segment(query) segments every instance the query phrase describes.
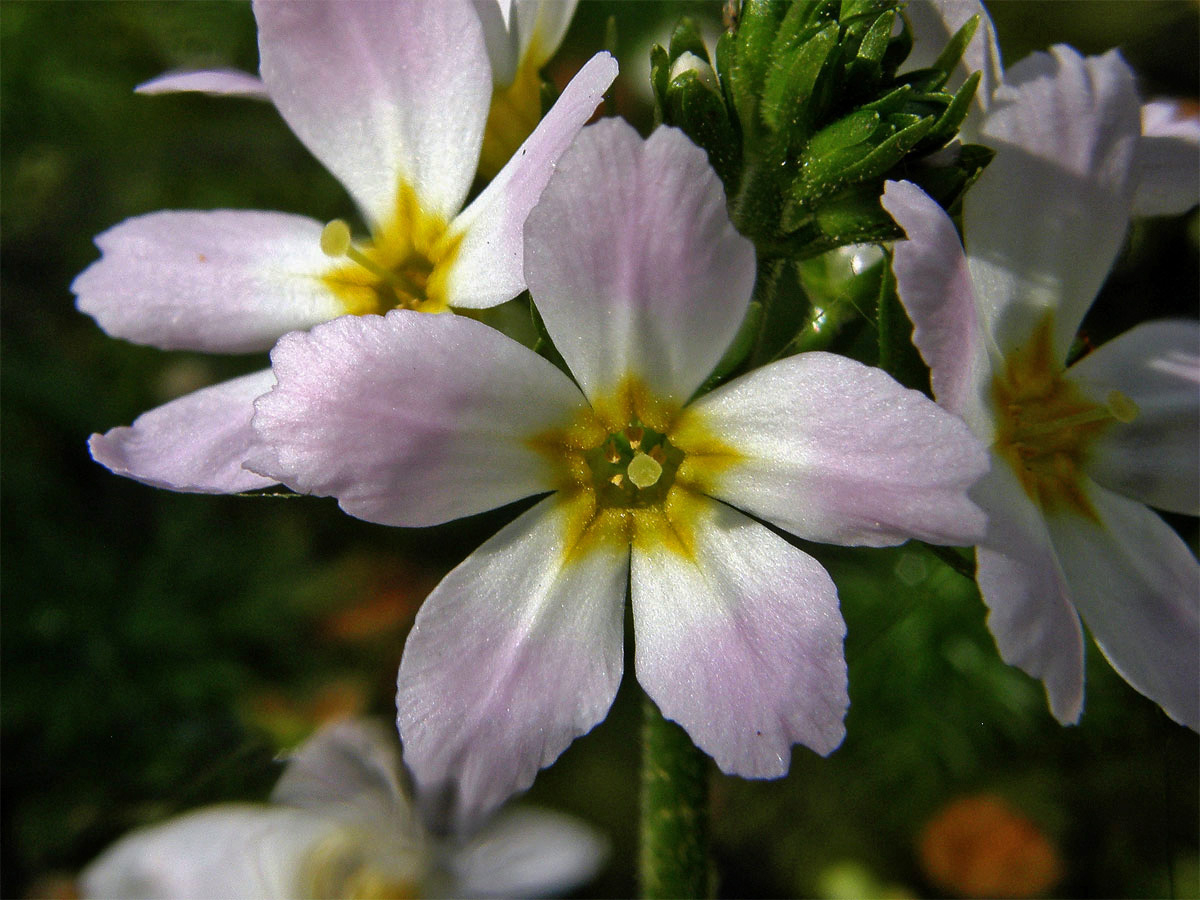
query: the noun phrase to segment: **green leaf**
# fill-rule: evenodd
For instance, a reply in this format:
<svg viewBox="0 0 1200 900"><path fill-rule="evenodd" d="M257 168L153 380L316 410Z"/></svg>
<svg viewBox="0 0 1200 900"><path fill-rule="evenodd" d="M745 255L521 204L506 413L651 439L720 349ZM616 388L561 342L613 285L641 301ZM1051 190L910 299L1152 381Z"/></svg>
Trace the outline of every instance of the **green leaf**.
<svg viewBox="0 0 1200 900"><path fill-rule="evenodd" d="M966 81L943 112L929 133L916 148L917 152L929 152L945 144L954 138L968 112L982 76L980 72L975 72Z"/></svg>
<svg viewBox="0 0 1200 900"><path fill-rule="evenodd" d="M827 126L813 136L805 151L805 157L816 160L866 141L875 133L882 121L878 112L868 109L860 109Z"/></svg>
<svg viewBox="0 0 1200 900"><path fill-rule="evenodd" d="M711 65L711 60L701 32L693 20L687 17L683 17L679 21L671 36L669 46L669 61L673 62L686 52L690 52Z"/></svg>
<svg viewBox="0 0 1200 900"><path fill-rule="evenodd" d="M803 106L810 98L822 69L838 42L839 28L836 22L827 25L806 42L775 62L767 78L763 93L761 110L763 121L774 131L779 132L790 118L800 115L807 121L812 120L811 112L801 113Z"/></svg>
<svg viewBox="0 0 1200 900"><path fill-rule="evenodd" d="M667 89L664 121L682 128L693 141L707 152L710 162L729 192L736 185L741 166L741 143L731 123L723 99L692 70L686 70L671 81Z"/></svg>
<svg viewBox="0 0 1200 900"><path fill-rule="evenodd" d="M780 0L744 0L734 40L735 53L730 56L729 76L734 105L745 127L756 121L755 115L770 61L770 50L779 24L786 13L786 4Z"/></svg>
<svg viewBox="0 0 1200 900"><path fill-rule="evenodd" d="M960 61L968 45L975 33L980 23L980 15L974 15L955 33L933 64L932 68L949 73Z"/></svg>
<svg viewBox="0 0 1200 900"><path fill-rule="evenodd" d="M656 120L660 122L665 121L664 117L670 65L667 52L661 45L655 44L650 51L650 79L655 101Z"/></svg>

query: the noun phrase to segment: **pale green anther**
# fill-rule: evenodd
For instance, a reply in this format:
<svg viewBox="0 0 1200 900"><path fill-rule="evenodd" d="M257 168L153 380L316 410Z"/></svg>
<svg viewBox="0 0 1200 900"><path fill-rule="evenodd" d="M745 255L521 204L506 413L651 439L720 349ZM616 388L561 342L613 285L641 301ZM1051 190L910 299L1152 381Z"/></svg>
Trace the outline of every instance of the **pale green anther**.
<svg viewBox="0 0 1200 900"><path fill-rule="evenodd" d="M1140 411L1136 403L1124 393L1118 390L1113 390L1107 396L1107 409L1113 418L1123 424L1128 424L1138 417Z"/></svg>

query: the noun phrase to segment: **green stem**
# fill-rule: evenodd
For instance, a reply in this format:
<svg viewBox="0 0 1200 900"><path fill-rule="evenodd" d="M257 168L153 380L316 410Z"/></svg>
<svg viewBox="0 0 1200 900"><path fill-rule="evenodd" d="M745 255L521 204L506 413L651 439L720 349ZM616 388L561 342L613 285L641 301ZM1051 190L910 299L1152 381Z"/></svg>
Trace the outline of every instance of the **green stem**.
<svg viewBox="0 0 1200 900"><path fill-rule="evenodd" d="M701 898L711 896L709 888L707 777L705 756L693 744L682 728L665 719L651 700L643 697L640 881L642 898Z"/></svg>

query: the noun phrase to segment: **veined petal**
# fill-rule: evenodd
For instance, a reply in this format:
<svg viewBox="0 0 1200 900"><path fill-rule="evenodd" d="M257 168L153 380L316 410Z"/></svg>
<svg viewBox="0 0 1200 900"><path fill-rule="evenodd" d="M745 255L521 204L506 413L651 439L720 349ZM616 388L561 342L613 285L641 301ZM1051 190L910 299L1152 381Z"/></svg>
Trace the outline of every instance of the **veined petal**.
<svg viewBox="0 0 1200 900"><path fill-rule="evenodd" d="M222 68L206 70L177 70L164 73L137 86L134 91L139 94L152 95L186 92L196 92L220 96L226 96L260 100L271 100L266 88L259 77L239 70Z"/></svg>
<svg viewBox="0 0 1200 900"><path fill-rule="evenodd" d="M1035 53L1010 69L989 113L981 140L998 148L996 156L963 200L964 239L984 325L1005 354L1023 343L1048 311L1054 311L1054 357L1064 359L1081 321L1112 265L1127 231L1133 188L1130 172L1140 134L1139 105L1132 72L1116 52L1085 58L1061 44L1051 54Z"/></svg>
<svg viewBox="0 0 1200 900"><path fill-rule="evenodd" d="M460 822L469 823L531 784L538 770L551 764L576 737L587 732L608 713L622 673L623 605L628 567L628 545L608 542L579 553L570 545L571 521L577 511L556 495L542 501L505 528L445 577L420 609L404 650L398 678L397 711L405 761L421 787L432 790L453 787Z"/></svg>
<svg viewBox="0 0 1200 900"><path fill-rule="evenodd" d="M913 341L931 370L933 393L940 405L963 418L977 435L989 437L993 428L987 398L994 346L981 326L967 262L954 225L939 205L915 185L908 182L887 182L881 205L906 232L907 240L895 243L893 262L899 296L914 324Z"/></svg>
<svg viewBox="0 0 1200 900"><path fill-rule="evenodd" d="M131 426L114 428L104 434L93 434L88 442L93 459L116 473L153 486L179 491L209 493L233 493L272 486L277 481L243 469L243 463L255 449L256 437L251 426L255 399L269 391L275 380L269 369L223 382L188 394L140 415Z"/></svg>
<svg viewBox="0 0 1200 900"><path fill-rule="evenodd" d="M709 375L735 335L747 309L755 277L754 247L728 222L722 185L709 165L705 153L676 129L660 128L644 142L626 122L610 118L585 129L566 154L527 223L525 273L529 288L554 342L589 399L609 393L628 375L639 376L653 395L682 405Z"/></svg>
<svg viewBox="0 0 1200 900"><path fill-rule="evenodd" d="M843 719L849 703L842 643L845 632L832 579L815 560L738 511L704 498L698 504L691 555L664 543L634 539L631 583L636 645L635 664L638 680L666 718L678 722L725 773L764 779L784 775L789 767L791 745L800 741L822 755L833 751L844 737Z"/></svg>
<svg viewBox="0 0 1200 900"><path fill-rule="evenodd" d="M608 843L598 831L577 818L544 810L526 807L503 810L483 830L455 852L450 861L455 880L453 894L469 897L561 897L597 874L607 854Z"/></svg>
<svg viewBox="0 0 1200 900"><path fill-rule="evenodd" d="M559 160L591 116L617 73L617 62L606 52L594 56L575 76L539 125L482 193L451 225L450 232L464 235L447 280L448 303L465 308L489 307L507 301L525 289L523 229L530 211L538 201Z"/></svg>
<svg viewBox="0 0 1200 900"><path fill-rule="evenodd" d="M1200 513L1200 324L1191 320L1145 322L1088 354L1069 369L1067 377L1098 403L1104 404L1110 392L1117 389L1134 401L1139 412L1129 424L1112 424L1095 439L1085 466L1088 474L1106 488L1149 505L1194 516Z"/></svg>
<svg viewBox="0 0 1200 900"><path fill-rule="evenodd" d="M165 349L183 349L227 353L265 350L288 331L307 328L345 313L345 306L320 280L331 264L320 248L321 224L305 217L279 213L231 210L209 211L163 211L128 219L95 238L103 256L78 276L71 286L81 311L92 316L109 335Z"/></svg>
<svg viewBox="0 0 1200 900"><path fill-rule="evenodd" d="M994 457L993 469L972 489L971 496L988 514L988 532L976 550L978 585L989 611L988 624L1003 660L1043 682L1052 714L1065 725L1077 722L1084 703L1084 650L1082 629L1040 509L1032 503L1006 461Z"/></svg>
<svg viewBox="0 0 1200 900"><path fill-rule="evenodd" d="M254 7L259 30L260 70L275 105L306 146L346 187L376 228L385 228L396 215L401 185L412 187L424 213L450 221L460 208L474 177L491 95L491 79L481 24L466 0L424 0L420 2L277 2L261 0Z"/></svg>
<svg viewBox="0 0 1200 900"><path fill-rule="evenodd" d="M318 816L307 810L244 805L210 807L131 833L116 843L83 871L80 880L84 896L98 898L152 897L174 900L208 897L287 900L294 897L311 895L311 887L301 881L306 861L314 849L339 831L338 821Z"/></svg>
<svg viewBox="0 0 1200 900"><path fill-rule="evenodd" d="M1145 506L1094 485L1088 495L1100 521L1069 514L1049 517L1047 524L1076 605L1102 651L1115 668L1134 688L1160 705L1172 719L1200 731L1200 567L1192 553L1174 531Z"/></svg>
<svg viewBox="0 0 1200 900"><path fill-rule="evenodd" d="M265 449L248 464L302 492L335 497L349 514L381 525L428 526L480 512L557 486L547 460L526 442L553 427L565 427L585 401L573 384L549 362L485 325L463 317L396 310L385 316L348 316L281 340L271 355L278 386L258 402L253 424Z"/></svg>
<svg viewBox="0 0 1200 900"><path fill-rule="evenodd" d="M1197 162L1200 151L1200 120L1194 115L1183 116L1178 103L1164 100L1145 103L1141 108L1142 137L1139 142L1135 164L1136 192L1134 198L1134 214L1144 216L1178 215L1185 212L1200 202L1200 166Z"/></svg>
<svg viewBox="0 0 1200 900"><path fill-rule="evenodd" d="M708 493L808 540L847 545L888 546L914 537L943 544L970 544L983 533L984 515L967 497L967 490L987 469L987 454L963 422L916 391L903 388L882 371L831 353L813 352L793 356L751 372L706 395L686 409L670 440L686 451L692 434L717 434L738 456L703 486Z"/></svg>

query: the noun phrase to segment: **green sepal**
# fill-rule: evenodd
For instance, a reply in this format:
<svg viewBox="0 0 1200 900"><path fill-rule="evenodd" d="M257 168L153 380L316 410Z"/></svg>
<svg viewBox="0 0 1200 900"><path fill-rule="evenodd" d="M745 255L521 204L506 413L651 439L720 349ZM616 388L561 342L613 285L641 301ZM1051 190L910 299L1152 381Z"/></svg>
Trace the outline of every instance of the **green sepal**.
<svg viewBox="0 0 1200 900"><path fill-rule="evenodd" d="M785 125L806 126L811 113L804 109L812 97L818 78L838 43L839 29L837 22L832 22L803 43L775 61L766 78L761 104L761 114L764 122L772 131L779 132Z"/></svg>
<svg viewBox="0 0 1200 900"><path fill-rule="evenodd" d="M916 152L930 152L945 144L954 138L967 114L982 77L981 72L974 72L964 83L947 106L929 133L915 148Z"/></svg>
<svg viewBox="0 0 1200 900"><path fill-rule="evenodd" d="M650 55L650 80L655 103L655 120L657 125L667 121L665 111L667 103L666 99L669 77L670 63L667 50L658 44L651 46Z"/></svg>
<svg viewBox="0 0 1200 900"><path fill-rule="evenodd" d="M977 13L965 22L950 40L934 62L931 68L941 70L948 73L961 61L967 47L977 30L980 23L980 17Z"/></svg>
<svg viewBox="0 0 1200 900"><path fill-rule="evenodd" d="M735 182L741 166L741 143L731 123L723 99L693 70L686 70L671 81L666 90L666 107L663 120L681 128L693 141L707 152L710 163L724 183L728 185Z"/></svg>
<svg viewBox="0 0 1200 900"><path fill-rule="evenodd" d="M744 0L737 29L731 47L734 52L729 55L728 74L733 101L745 128L753 128L757 123L758 102L770 63L770 52L779 24L786 14L787 6L782 0Z"/></svg>
<svg viewBox="0 0 1200 900"><path fill-rule="evenodd" d="M929 370L912 342L913 325L898 296L896 279L891 266L891 252L886 254L879 290L877 308L878 366L903 385L929 394L931 390Z"/></svg>
<svg viewBox="0 0 1200 900"><path fill-rule="evenodd" d="M693 20L685 16L679 20L671 36L669 44L669 61L672 63L686 52L690 52L711 65L711 60L701 32Z"/></svg>
<svg viewBox="0 0 1200 900"><path fill-rule="evenodd" d="M876 18L864 34L852 60L848 63L845 73L846 86L852 93L865 95L879 84L883 76L882 62L888 47L895 18L895 10L888 10Z"/></svg>

